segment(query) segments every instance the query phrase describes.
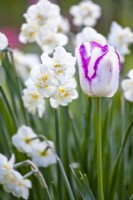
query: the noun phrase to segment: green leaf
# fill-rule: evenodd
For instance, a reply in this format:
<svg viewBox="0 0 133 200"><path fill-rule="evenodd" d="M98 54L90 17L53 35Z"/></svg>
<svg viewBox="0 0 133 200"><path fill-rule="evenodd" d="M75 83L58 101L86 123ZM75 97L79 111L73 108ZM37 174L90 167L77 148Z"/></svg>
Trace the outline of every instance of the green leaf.
<svg viewBox="0 0 133 200"><path fill-rule="evenodd" d="M76 174L72 167L70 165L70 167L75 178L76 183L81 196L83 200L95 200L95 198L90 188L88 178L86 174L81 174L83 173L79 172L79 176L77 175Z"/></svg>
<svg viewBox="0 0 133 200"><path fill-rule="evenodd" d="M52 187L54 200L59 200L58 191L56 187L54 182L52 182Z"/></svg>
<svg viewBox="0 0 133 200"><path fill-rule="evenodd" d="M124 183L124 189L123 187L124 193L124 200L129 200L129 198L126 186Z"/></svg>
<svg viewBox="0 0 133 200"><path fill-rule="evenodd" d="M129 200L133 200L133 193L129 198Z"/></svg>
<svg viewBox="0 0 133 200"><path fill-rule="evenodd" d="M131 131L133 124L133 118L129 125L127 129L124 137L123 142L119 151L117 158L116 158L114 166L112 172L111 177L109 191L110 189L109 195L109 199L113 200L114 198L115 192L117 181L116 182L117 178L118 172L120 162L122 158L124 150L125 150L125 147L128 139L131 132Z"/></svg>

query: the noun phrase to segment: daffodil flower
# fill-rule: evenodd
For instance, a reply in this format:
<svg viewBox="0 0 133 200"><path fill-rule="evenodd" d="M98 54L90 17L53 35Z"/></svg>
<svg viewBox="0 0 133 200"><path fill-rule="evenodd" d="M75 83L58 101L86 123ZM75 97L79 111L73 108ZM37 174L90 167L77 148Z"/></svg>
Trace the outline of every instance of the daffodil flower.
<svg viewBox="0 0 133 200"><path fill-rule="evenodd" d="M133 102L133 69L131 70L130 70L128 74L128 78L126 78L126 79L122 81L122 87L125 99L131 102Z"/></svg>
<svg viewBox="0 0 133 200"><path fill-rule="evenodd" d="M91 1L83 1L81 2L77 5L73 5L70 9L70 14L74 17L73 22L76 26L82 26L80 25L89 26L93 26L91 27L95 26L96 23L98 18L101 16L101 7L98 5L94 3L90 0Z"/></svg>
<svg viewBox="0 0 133 200"><path fill-rule="evenodd" d="M38 144L39 140L35 139L37 140L30 140L33 138L37 137L37 136L30 127L22 125L21 128L20 126L16 134L13 135L12 140L13 145L20 151L25 153L30 154L32 151L33 146Z"/></svg>
<svg viewBox="0 0 133 200"><path fill-rule="evenodd" d="M125 54L126 55L130 53L129 46L129 45L133 43L133 33L129 27L126 27L124 28L117 23L117 22L114 21L111 23L110 32L108 36L108 43L113 46L114 46L115 50L116 49L120 56L121 62L124 62L125 58Z"/></svg>
<svg viewBox="0 0 133 200"><path fill-rule="evenodd" d="M50 165L56 164L56 153L55 155L54 151L55 153L54 146L53 142L49 141L48 142L44 141L43 142L39 142L39 144L33 147L32 154L31 153L32 162L36 164L39 167L48 167ZM49 142L49 146L48 144Z"/></svg>

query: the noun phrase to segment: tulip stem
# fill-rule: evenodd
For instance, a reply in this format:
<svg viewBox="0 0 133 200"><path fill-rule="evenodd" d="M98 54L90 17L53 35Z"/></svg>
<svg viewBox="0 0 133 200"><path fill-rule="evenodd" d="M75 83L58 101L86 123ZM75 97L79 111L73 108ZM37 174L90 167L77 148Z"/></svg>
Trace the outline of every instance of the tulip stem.
<svg viewBox="0 0 133 200"><path fill-rule="evenodd" d="M104 200L103 189L103 182L102 167L102 151L101 136L101 98L97 98L97 106L96 104L97 108L97 117L98 115L97 119L98 117L97 124L96 136L97 150L97 172L98 188L98 199L100 200Z"/></svg>

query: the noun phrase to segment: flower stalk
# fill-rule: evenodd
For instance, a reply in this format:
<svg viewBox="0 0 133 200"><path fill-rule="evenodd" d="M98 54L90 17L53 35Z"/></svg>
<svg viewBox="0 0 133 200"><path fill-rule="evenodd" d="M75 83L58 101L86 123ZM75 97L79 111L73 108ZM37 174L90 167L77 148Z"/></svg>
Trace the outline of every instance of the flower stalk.
<svg viewBox="0 0 133 200"><path fill-rule="evenodd" d="M98 187L98 199L100 200L104 200L103 187L103 181L102 166L102 151L101 136L102 138L101 131L101 98L98 98L96 99L97 103L96 101L97 111L98 118L97 123L96 137L97 149L97 171Z"/></svg>

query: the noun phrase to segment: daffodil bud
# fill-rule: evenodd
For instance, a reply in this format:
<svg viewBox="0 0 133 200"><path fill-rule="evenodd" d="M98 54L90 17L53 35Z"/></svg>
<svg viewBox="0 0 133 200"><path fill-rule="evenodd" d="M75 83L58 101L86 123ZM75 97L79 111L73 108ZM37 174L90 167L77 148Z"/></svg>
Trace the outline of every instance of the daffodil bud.
<svg viewBox="0 0 133 200"><path fill-rule="evenodd" d="M76 56L78 60L79 70L80 81L81 87L84 92L90 96L105 97L111 97L114 95L118 88L119 80L119 75L121 67L120 62L119 56L118 54L112 46L107 45L103 46L95 42L86 42L77 47L76 52Z"/></svg>

